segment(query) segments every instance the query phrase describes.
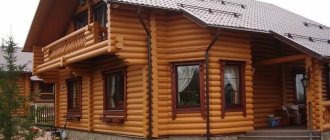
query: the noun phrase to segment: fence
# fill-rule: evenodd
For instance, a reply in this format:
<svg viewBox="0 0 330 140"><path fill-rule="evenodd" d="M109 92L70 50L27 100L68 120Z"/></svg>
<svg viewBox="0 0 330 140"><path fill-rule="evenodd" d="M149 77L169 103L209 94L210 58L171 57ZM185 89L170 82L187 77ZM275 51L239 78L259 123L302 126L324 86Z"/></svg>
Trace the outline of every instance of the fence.
<svg viewBox="0 0 330 140"><path fill-rule="evenodd" d="M54 107L52 106L40 106L32 105L31 108L32 113L34 117L35 124L38 126L54 126L55 119L54 112Z"/></svg>

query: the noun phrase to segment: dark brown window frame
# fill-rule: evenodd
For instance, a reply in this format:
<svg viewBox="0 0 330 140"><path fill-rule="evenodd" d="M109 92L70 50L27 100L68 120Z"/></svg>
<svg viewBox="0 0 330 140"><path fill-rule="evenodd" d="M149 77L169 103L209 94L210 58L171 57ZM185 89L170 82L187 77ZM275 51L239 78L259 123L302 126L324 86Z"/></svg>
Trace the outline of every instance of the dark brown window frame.
<svg viewBox="0 0 330 140"><path fill-rule="evenodd" d="M106 3L105 3L102 1L99 2L93 6L92 11L93 9L93 22L99 22L101 22L96 19L98 17L94 14L97 14L97 11L100 10L101 7L105 8L106 14L106 18L105 18L107 21L107 7ZM99 23L98 24L101 26L101 24ZM106 27L106 25L103 26Z"/></svg>
<svg viewBox="0 0 330 140"><path fill-rule="evenodd" d="M220 76L221 82L221 117L224 118L226 112L236 112L241 111L243 112L243 116L246 117L246 92L245 75L246 61L242 61L226 60L220 60L221 72ZM224 89L225 89L224 81L225 83L224 78L225 66L239 66L240 76L240 98L240 105L226 106L225 99L225 93Z"/></svg>
<svg viewBox="0 0 330 140"><path fill-rule="evenodd" d="M171 81L172 101L172 118L173 120L176 118L177 114L192 113L201 112L201 115L204 119L205 117L205 83L204 85L205 80L204 68L204 63L201 61L195 61L191 62L175 62L171 64ZM200 106L198 107L190 107L178 108L177 103L177 95L178 97L177 88L177 70L176 70L178 66L189 66L192 65L198 65L199 67L199 74L200 94Z"/></svg>
<svg viewBox="0 0 330 140"><path fill-rule="evenodd" d="M121 68L104 71L102 74L103 80L103 116L102 120L105 122L110 123L123 123L124 120L125 122L127 115L127 68L125 67L123 68ZM106 79L107 75L109 75L118 72L122 72L124 87L124 92L123 90L124 101L123 108L121 109L116 108L112 109L107 109L106 106L108 102L106 98L107 90L106 85L107 87L107 83Z"/></svg>
<svg viewBox="0 0 330 140"><path fill-rule="evenodd" d="M82 113L82 78L80 77L76 77L74 78L68 79L66 80L67 90L67 116L66 116L68 120L75 120L79 121L81 117ZM78 107L75 109L70 108L70 106L73 106L69 104L72 104L70 97L70 88L69 86L70 82L77 82L77 84L80 84L80 88L77 93L77 94L79 93L80 94L76 96L80 98L79 99L77 102L79 102L79 107Z"/></svg>
<svg viewBox="0 0 330 140"><path fill-rule="evenodd" d="M74 16L73 21L74 25L74 29L77 30L78 30L84 27L85 26L82 27L78 28L77 26L78 18L80 18L84 16L86 16L87 22L86 20L86 24L85 27L87 25L89 24L89 19L88 21L89 16L89 12L87 10L85 11L84 11Z"/></svg>
<svg viewBox="0 0 330 140"><path fill-rule="evenodd" d="M324 68L325 76L324 74L325 78L326 90L327 99L325 100L330 100L330 80L329 82L330 78L329 75L330 77L329 71L330 73L330 68L328 63L326 63L324 64Z"/></svg>
<svg viewBox="0 0 330 140"><path fill-rule="evenodd" d="M297 100L297 95L296 90L297 92L296 85L296 75L299 74L303 74L305 77L305 71L302 67L301 69L294 68L293 71L293 75L294 89L294 100L295 104L302 104L304 103L305 105L307 97L306 94L307 96L306 91L306 89L304 89L305 95L304 94L305 98L305 102L301 102ZM299 82L301 82L300 80Z"/></svg>

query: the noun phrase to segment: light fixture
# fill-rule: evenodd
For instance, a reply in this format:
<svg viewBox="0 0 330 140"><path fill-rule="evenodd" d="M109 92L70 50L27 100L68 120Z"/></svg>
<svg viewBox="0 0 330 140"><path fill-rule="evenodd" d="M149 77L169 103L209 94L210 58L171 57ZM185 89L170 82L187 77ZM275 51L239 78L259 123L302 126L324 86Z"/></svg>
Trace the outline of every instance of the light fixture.
<svg viewBox="0 0 330 140"><path fill-rule="evenodd" d="M304 88L306 89L307 88L309 83L309 79L304 75L302 79L301 78L301 82Z"/></svg>
<svg viewBox="0 0 330 140"><path fill-rule="evenodd" d="M87 0L79 0L80 5L84 6L85 5Z"/></svg>
<svg viewBox="0 0 330 140"><path fill-rule="evenodd" d="M304 88L306 89L307 88L309 84L310 74L310 69L308 68L303 76L303 79L302 77L301 82Z"/></svg>

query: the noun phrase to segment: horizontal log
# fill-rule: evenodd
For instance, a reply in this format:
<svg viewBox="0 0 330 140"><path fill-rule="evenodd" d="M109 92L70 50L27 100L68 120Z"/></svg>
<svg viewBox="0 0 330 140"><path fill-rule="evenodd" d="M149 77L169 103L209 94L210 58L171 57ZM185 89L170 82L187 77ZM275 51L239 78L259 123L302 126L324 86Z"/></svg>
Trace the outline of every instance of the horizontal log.
<svg viewBox="0 0 330 140"><path fill-rule="evenodd" d="M57 40L54 42L48 45L42 49L43 53L46 49L47 50L54 46L71 38L79 35L80 34L85 33L83 32L91 30L91 28L93 25L93 23L88 25L84 28L82 28L62 38L58 40Z"/></svg>
<svg viewBox="0 0 330 140"><path fill-rule="evenodd" d="M302 54L298 54L296 55L292 55L280 57L267 60L266 60L256 63L256 65L270 65L289 62L295 61L304 60L307 58L307 55Z"/></svg>

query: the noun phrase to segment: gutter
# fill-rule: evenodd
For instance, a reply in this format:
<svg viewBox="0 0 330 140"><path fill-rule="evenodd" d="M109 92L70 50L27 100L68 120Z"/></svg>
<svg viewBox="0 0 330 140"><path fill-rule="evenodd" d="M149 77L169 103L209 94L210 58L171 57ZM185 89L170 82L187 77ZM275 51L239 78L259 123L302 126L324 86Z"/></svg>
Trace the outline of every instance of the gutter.
<svg viewBox="0 0 330 140"><path fill-rule="evenodd" d="M153 110L152 105L152 87L151 89L152 81L152 75L151 77L152 72L151 53L151 36L150 32L147 27L143 20L142 16L141 15L141 7L138 7L137 14L137 16L147 35L147 39L148 55L148 109L148 115L149 119L148 120L148 130L149 128L148 135L148 139L152 139L153 132L152 131L152 115L153 117L152 110Z"/></svg>
<svg viewBox="0 0 330 140"><path fill-rule="evenodd" d="M206 122L207 130L206 137L207 135L207 140L210 140L210 106L209 101L210 103L209 92L209 53L210 49L214 46L215 42L218 40L220 32L220 28L218 28L217 32L214 36L213 40L212 41L207 48L205 52L205 58L206 80L205 78L206 82L206 86L205 84L206 90L206 112L207 110L206 117Z"/></svg>

